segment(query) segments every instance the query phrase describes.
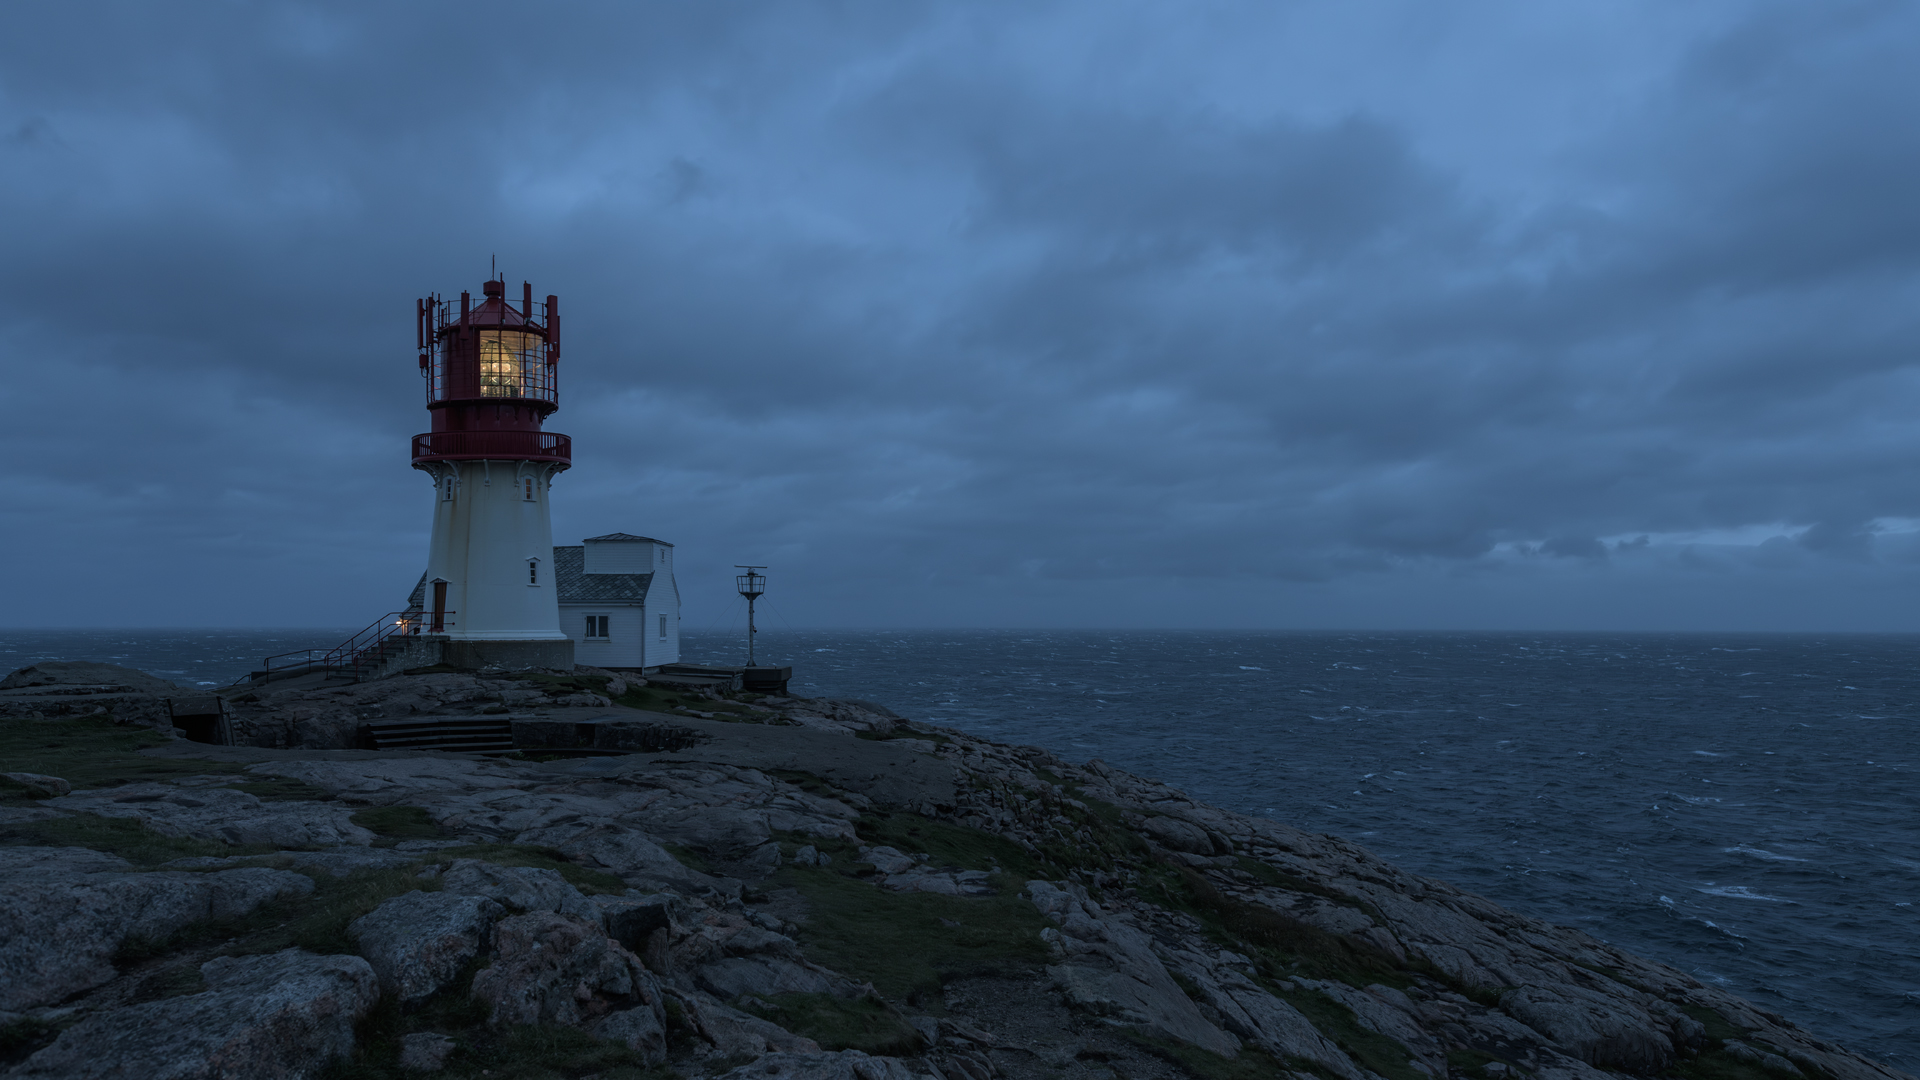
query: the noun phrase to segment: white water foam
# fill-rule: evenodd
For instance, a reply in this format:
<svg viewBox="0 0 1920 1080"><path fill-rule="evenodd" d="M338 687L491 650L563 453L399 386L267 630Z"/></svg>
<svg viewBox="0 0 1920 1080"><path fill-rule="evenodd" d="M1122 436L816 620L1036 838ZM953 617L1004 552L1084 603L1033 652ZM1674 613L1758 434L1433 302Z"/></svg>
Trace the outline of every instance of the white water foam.
<svg viewBox="0 0 1920 1080"><path fill-rule="evenodd" d="M1794 857L1766 851L1762 849L1744 846L1736 846L1722 849L1722 853L1743 854L1766 860L1788 862L1808 862L1805 858Z"/></svg>
<svg viewBox="0 0 1920 1080"><path fill-rule="evenodd" d="M1757 893L1745 886L1712 886L1709 882L1709 886L1696 887L1696 891L1709 895L1735 899L1749 900L1778 903L1794 904L1794 901Z"/></svg>

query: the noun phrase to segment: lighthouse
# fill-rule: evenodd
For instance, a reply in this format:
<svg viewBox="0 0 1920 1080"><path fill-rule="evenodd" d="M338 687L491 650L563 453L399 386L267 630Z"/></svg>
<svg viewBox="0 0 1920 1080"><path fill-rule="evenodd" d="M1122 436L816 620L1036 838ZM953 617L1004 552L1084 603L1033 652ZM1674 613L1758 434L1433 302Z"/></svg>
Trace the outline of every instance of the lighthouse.
<svg viewBox="0 0 1920 1080"><path fill-rule="evenodd" d="M561 327L557 295L536 303L531 283L523 283L518 298L509 298L504 280L487 280L478 303L465 291L455 300L434 296L417 301L418 358L432 429L412 439L412 464L434 480L433 521L428 563L419 600L420 633L444 637L444 663L467 668L572 668L574 642L560 626L550 507L553 478L571 466L571 440L543 426L556 409Z"/></svg>

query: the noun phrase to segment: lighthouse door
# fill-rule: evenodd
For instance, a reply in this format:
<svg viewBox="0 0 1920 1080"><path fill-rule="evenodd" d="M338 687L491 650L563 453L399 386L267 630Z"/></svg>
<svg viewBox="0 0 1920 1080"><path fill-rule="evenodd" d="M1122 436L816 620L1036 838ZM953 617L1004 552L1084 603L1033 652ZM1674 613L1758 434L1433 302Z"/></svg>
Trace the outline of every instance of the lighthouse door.
<svg viewBox="0 0 1920 1080"><path fill-rule="evenodd" d="M444 580L435 580L433 584L433 600L431 624L431 633L445 633L445 617L448 582Z"/></svg>

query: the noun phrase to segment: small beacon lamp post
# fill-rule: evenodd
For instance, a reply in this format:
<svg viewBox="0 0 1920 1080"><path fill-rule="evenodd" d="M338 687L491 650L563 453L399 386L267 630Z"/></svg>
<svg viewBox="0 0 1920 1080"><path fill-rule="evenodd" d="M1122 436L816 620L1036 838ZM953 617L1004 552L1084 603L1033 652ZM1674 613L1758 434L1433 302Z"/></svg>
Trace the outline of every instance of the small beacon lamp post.
<svg viewBox="0 0 1920 1080"><path fill-rule="evenodd" d="M755 600L765 593L765 575L756 572L767 568L763 566L735 566L748 572L736 577L737 591L747 599L749 607L748 643L749 647L748 667L755 667L754 646L754 637L757 629L755 623Z"/></svg>

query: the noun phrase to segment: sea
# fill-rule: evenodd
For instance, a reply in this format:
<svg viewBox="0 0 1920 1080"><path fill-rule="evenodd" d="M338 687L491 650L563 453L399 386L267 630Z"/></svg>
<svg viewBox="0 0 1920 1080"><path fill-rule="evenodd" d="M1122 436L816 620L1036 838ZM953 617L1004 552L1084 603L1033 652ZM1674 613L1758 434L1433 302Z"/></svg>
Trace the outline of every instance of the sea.
<svg viewBox="0 0 1920 1080"><path fill-rule="evenodd" d="M1039 744L1075 762L1093 758L1170 783L1203 801L1349 839L1398 864L1678 968L1789 1017L1812 1032L1907 1072L1920 1072L1920 757L1920 635L989 631L781 631L759 634L757 660L794 666L794 693L877 701L902 714L1012 743ZM266 654L337 643L343 631L139 631L0 631L0 671L45 658L101 660L141 668L187 685L218 686L242 675ZM745 643L734 635L688 633L682 655L689 662L742 663Z"/></svg>

